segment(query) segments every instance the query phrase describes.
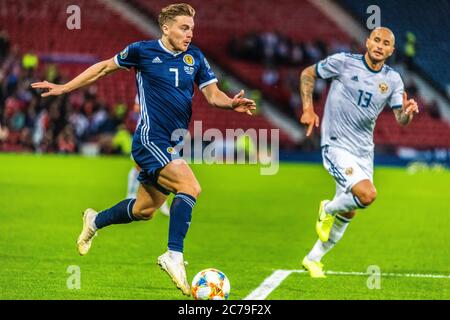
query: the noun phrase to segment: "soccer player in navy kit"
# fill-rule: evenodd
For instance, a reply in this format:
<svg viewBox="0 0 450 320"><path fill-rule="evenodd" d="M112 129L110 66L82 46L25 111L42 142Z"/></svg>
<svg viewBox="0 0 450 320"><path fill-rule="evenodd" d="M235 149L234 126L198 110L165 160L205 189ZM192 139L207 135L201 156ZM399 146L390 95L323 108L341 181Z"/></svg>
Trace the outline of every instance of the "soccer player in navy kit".
<svg viewBox="0 0 450 320"><path fill-rule="evenodd" d="M186 295L190 295L190 288L185 272L183 253L184 240L191 221L192 210L201 191L200 186L190 167L176 152L175 147L180 141L171 141L171 134L178 129L187 129L191 118L194 83L196 83L210 105L221 108L249 114L256 108L254 101L244 98L243 90L232 99L217 88L217 80L206 59L199 49L190 44L193 36L195 10L186 3L169 5L161 10L158 21L163 34L159 40L137 42L130 45L113 58L94 65L71 81L63 85L57 85L45 81L32 84L33 88L48 90L42 96L60 95L93 83L102 77L120 69L135 69L141 112L141 121L134 135L132 151L133 158L142 170L139 175L140 186L135 199L124 200L112 207L99 213L90 208L85 211L83 217L83 228L77 242L78 250L81 255L87 254L97 230L112 224L121 224L141 220L150 220L155 212L165 201L170 192L175 193L170 212L168 251L158 258L158 263L163 270L167 272L179 289Z"/></svg>

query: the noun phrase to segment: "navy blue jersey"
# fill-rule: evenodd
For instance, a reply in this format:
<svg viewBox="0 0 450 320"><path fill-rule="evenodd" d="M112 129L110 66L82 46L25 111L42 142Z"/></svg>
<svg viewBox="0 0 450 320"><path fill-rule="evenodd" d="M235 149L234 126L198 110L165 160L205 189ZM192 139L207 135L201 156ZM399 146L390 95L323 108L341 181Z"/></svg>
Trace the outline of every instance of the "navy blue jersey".
<svg viewBox="0 0 450 320"><path fill-rule="evenodd" d="M114 58L117 65L127 69L136 68L136 80L141 110L141 120L136 132L145 140L170 140L172 132L177 129L188 129L189 124L192 113L192 100L194 92L194 81L200 89L218 81L203 54L197 47L190 45L186 52L171 52L164 46L161 40L151 40L138 42L131 44Z"/></svg>

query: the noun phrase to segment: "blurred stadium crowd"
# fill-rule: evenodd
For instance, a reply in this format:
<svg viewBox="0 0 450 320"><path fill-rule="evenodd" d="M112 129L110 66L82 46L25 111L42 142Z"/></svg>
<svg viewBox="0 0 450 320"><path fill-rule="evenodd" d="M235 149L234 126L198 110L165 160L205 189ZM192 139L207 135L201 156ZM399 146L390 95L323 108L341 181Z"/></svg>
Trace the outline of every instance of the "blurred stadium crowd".
<svg viewBox="0 0 450 320"><path fill-rule="evenodd" d="M41 98L39 93L31 88L30 84L41 79L56 83L63 83L67 80L60 75L57 66L51 63L38 72L39 57L31 53L22 53L10 43L7 34L3 31L0 36L0 122L2 129L0 145L3 151L25 151L67 153L73 153L78 152L81 145L88 142L97 142L102 153L128 153L131 136L139 115L132 107L121 103L110 105L97 96L96 85L62 96L47 98Z"/></svg>

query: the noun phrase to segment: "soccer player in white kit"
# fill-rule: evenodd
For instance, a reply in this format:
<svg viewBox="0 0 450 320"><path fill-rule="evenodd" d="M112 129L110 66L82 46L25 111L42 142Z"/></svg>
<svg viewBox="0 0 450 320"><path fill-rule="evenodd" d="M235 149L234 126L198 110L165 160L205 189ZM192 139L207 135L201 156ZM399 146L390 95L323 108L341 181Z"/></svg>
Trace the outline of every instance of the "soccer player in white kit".
<svg viewBox="0 0 450 320"><path fill-rule="evenodd" d="M316 78L332 79L331 87L326 101L321 130L321 141L323 165L336 181L336 193L333 199L322 201L319 206L319 216L315 226L319 238L310 252L304 257L302 264L312 277L321 278L325 277L321 260L324 255L331 250L342 237L357 209L364 209L374 202L377 194L373 181L373 167L374 151L373 134L376 120L386 104L392 109L399 124L406 126L411 122L414 114L419 112L417 103L412 99L408 100L400 74L384 63L394 52L395 38L391 30L381 27L373 30L366 42L367 51L364 55L343 53L334 54L316 64L305 69L301 75L300 91L303 104L303 113L300 120L307 128L307 136L311 135L313 128L319 126L319 118L314 111L312 95Z"/></svg>

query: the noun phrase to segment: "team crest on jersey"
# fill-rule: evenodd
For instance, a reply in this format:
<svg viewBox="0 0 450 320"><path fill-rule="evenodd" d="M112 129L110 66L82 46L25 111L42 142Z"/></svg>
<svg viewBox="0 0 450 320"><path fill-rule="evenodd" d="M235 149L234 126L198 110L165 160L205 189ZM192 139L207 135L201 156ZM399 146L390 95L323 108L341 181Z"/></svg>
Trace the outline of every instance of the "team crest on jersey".
<svg viewBox="0 0 450 320"><path fill-rule="evenodd" d="M351 166L349 169L348 167L345 171L345 173L347 176L351 176L353 173L353 169Z"/></svg>
<svg viewBox="0 0 450 320"><path fill-rule="evenodd" d="M126 48L122 51L120 53L120 58L123 60L127 58L129 50L128 47Z"/></svg>
<svg viewBox="0 0 450 320"><path fill-rule="evenodd" d="M192 55L188 54L187 54L183 57L183 61L189 66L193 66L195 63L195 61Z"/></svg>
<svg viewBox="0 0 450 320"><path fill-rule="evenodd" d="M177 154L177 150L176 152L175 148L171 147L168 147L167 150L168 153L173 155Z"/></svg>
<svg viewBox="0 0 450 320"><path fill-rule="evenodd" d="M387 92L389 88L387 84L383 82L384 83L379 84L379 88L381 93L383 94Z"/></svg>

